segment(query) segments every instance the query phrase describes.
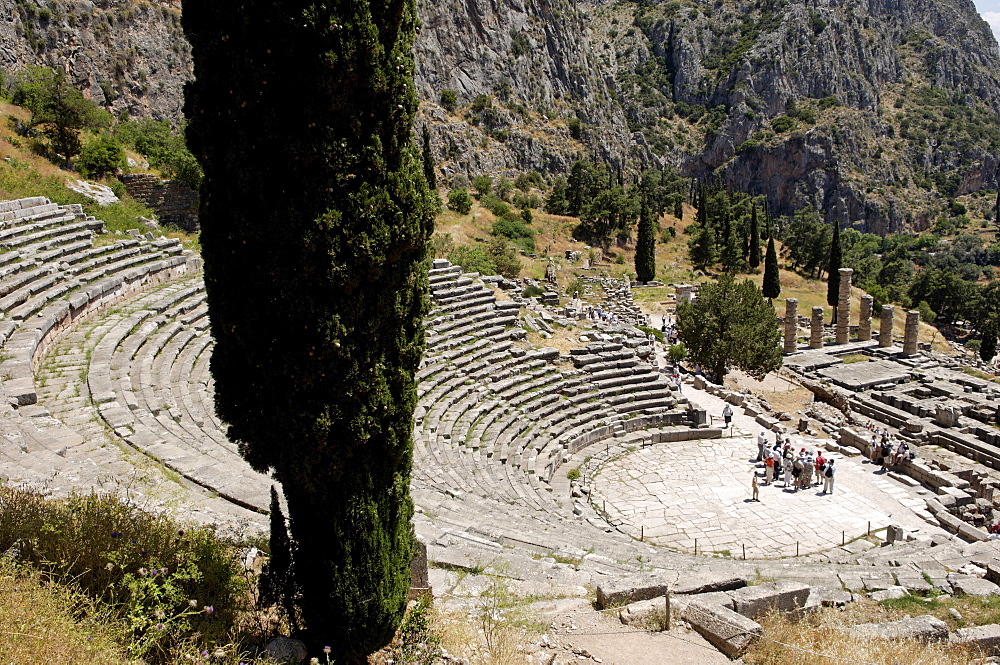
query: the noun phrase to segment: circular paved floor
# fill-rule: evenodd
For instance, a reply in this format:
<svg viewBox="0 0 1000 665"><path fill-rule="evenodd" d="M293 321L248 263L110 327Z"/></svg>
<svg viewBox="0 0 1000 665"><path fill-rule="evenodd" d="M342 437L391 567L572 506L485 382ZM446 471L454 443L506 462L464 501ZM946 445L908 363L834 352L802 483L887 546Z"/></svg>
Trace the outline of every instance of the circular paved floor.
<svg viewBox="0 0 1000 665"><path fill-rule="evenodd" d="M760 502L751 502L751 475L756 471L763 473L763 465L755 465L757 424L737 407L733 435L720 439L658 444L637 450L601 466L590 479L591 498L595 506L604 506L610 520L637 537L643 531L646 541L693 553L696 538L698 553L720 553L742 558L745 545L747 558L775 558L795 555L797 542L800 555L823 551L864 535L870 521L873 531L894 524L925 533L942 533L913 512L926 504L916 490L874 472L877 468L859 458L841 458L836 455L838 468L834 494L820 494L821 487L795 492L784 489L782 482L760 487ZM717 417L724 405L720 399L685 386L685 395ZM803 437L801 445L817 447L817 441Z"/></svg>

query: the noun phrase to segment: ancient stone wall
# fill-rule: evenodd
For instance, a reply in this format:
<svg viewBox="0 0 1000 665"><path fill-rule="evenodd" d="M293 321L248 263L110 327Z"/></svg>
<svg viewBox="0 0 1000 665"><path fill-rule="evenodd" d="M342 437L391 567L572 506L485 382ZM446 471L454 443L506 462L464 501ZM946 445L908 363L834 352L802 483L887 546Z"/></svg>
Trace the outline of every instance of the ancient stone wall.
<svg viewBox="0 0 1000 665"><path fill-rule="evenodd" d="M139 201L156 212L160 223L178 226L188 232L196 232L201 229L198 216L199 200L198 192L184 185L171 180L163 180L152 174L141 173L120 175L129 196Z"/></svg>

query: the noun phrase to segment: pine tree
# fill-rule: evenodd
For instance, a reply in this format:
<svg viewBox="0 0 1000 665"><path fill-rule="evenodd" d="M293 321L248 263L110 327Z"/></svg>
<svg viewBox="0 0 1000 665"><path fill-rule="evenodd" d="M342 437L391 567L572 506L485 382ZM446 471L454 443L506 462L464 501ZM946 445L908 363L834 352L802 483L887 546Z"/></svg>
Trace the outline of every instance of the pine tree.
<svg viewBox="0 0 1000 665"><path fill-rule="evenodd" d="M835 221L833 231L828 262L827 289L827 302L833 309L833 323L837 323L837 307L839 300L839 285L840 279L839 270L842 266L842 255L841 251L839 223Z"/></svg>
<svg viewBox="0 0 1000 665"><path fill-rule="evenodd" d="M755 204L751 204L751 214L749 236L749 250L748 263L751 269L756 270L760 265L761 260L760 241L760 235L757 214L757 209Z"/></svg>
<svg viewBox="0 0 1000 665"><path fill-rule="evenodd" d="M656 219L647 200L643 198L641 206L637 237L637 242L635 256L635 265L637 276L637 281L644 283L655 280L656 264L655 254L656 230Z"/></svg>
<svg viewBox="0 0 1000 665"><path fill-rule="evenodd" d="M435 166L434 165L434 158L430 142L430 133L427 125L425 124L422 129L422 160L423 172L429 188L432 190L437 190Z"/></svg>
<svg viewBox="0 0 1000 665"><path fill-rule="evenodd" d="M247 3L240 0L184 1L182 22L193 51L194 79L188 84L185 109L188 143L205 170L200 212L206 289L215 346L211 362L217 413L228 425L228 435L256 471L272 471L286 498L303 636L315 656L328 644L337 663L357 664L391 639L405 611L409 585L413 507L409 493L416 384L414 375L423 351L427 282L425 252L433 227L433 201L411 135L417 102L413 80L414 0L387 0L381 3Z"/></svg>
<svg viewBox="0 0 1000 665"><path fill-rule="evenodd" d="M780 296L781 288L778 261L773 237L768 239L768 243L764 263L764 271L762 289L764 297L772 300Z"/></svg>

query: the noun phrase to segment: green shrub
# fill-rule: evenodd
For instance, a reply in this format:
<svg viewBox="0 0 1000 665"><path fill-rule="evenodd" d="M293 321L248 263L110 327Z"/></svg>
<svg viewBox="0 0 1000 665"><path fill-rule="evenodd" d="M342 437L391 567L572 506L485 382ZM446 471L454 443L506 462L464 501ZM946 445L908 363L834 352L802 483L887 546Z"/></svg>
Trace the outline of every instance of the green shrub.
<svg viewBox="0 0 1000 665"><path fill-rule="evenodd" d="M85 143L77 160L77 166L83 176L87 178L101 178L112 174L118 169L123 169L127 167L126 157L120 141L112 135L106 134L101 134Z"/></svg>
<svg viewBox="0 0 1000 665"><path fill-rule="evenodd" d="M774 131L778 133L783 133L793 128L795 124L793 120L787 116L780 116L772 120L771 124Z"/></svg>
<svg viewBox="0 0 1000 665"><path fill-rule="evenodd" d="M165 515L147 512L130 501L111 496L78 496L62 501L48 500L36 493L10 488L0 488L0 551L38 569L53 580L71 582L88 596L110 608L128 629L133 655L155 662L173 645L193 637L196 632L204 642L225 643L230 636L236 615L245 608L246 586L234 543L222 540L211 528L186 526Z"/></svg>
<svg viewBox="0 0 1000 665"><path fill-rule="evenodd" d="M492 275L497 274L496 263L486 250L480 246L458 246L449 254L448 259L451 263L461 266L464 272L476 272L486 275Z"/></svg>
<svg viewBox="0 0 1000 665"><path fill-rule="evenodd" d="M457 94L456 90L446 89L441 91L440 100L441 106L450 112L453 112L457 106Z"/></svg>
<svg viewBox="0 0 1000 665"><path fill-rule="evenodd" d="M564 293L570 297L574 297L578 294L583 294L585 290L585 281L581 278L576 278L566 286Z"/></svg>
<svg viewBox="0 0 1000 665"><path fill-rule="evenodd" d="M643 326L635 326L640 330L645 333L646 333L647 337L651 335L658 341L662 343L664 340L664 336L662 331L654 328Z"/></svg>
<svg viewBox="0 0 1000 665"><path fill-rule="evenodd" d="M495 236L502 236L513 240L517 240L523 238L532 238L536 232L521 221L521 219L509 217L502 217L494 223L491 230L491 234Z"/></svg>
<svg viewBox="0 0 1000 665"><path fill-rule="evenodd" d="M522 297L536 297L541 295L545 292L544 289L536 285L529 285L521 293Z"/></svg>
<svg viewBox="0 0 1000 665"><path fill-rule="evenodd" d="M492 191L493 180L489 176L483 175L478 175L472 179L472 186L480 198L491 193Z"/></svg>
<svg viewBox="0 0 1000 665"><path fill-rule="evenodd" d="M579 480L581 476L581 472L580 472L579 468L574 468L569 470L566 475L568 480L572 481Z"/></svg>
<svg viewBox="0 0 1000 665"><path fill-rule="evenodd" d="M470 110L475 113L478 113L488 109L492 108L492 99L487 94L480 94L474 98L470 106Z"/></svg>
<svg viewBox="0 0 1000 665"><path fill-rule="evenodd" d="M470 213L472 205L472 200L468 193L465 189L453 189L448 196L448 206L460 214L465 215Z"/></svg>
<svg viewBox="0 0 1000 665"><path fill-rule="evenodd" d="M582 120L576 117L572 117L567 119L566 123L572 137L577 140L582 140L583 124Z"/></svg>
<svg viewBox="0 0 1000 665"><path fill-rule="evenodd" d="M480 197L480 201L481 205L489 210L498 217L508 216L511 210L510 206L499 198L491 193L487 193Z"/></svg>

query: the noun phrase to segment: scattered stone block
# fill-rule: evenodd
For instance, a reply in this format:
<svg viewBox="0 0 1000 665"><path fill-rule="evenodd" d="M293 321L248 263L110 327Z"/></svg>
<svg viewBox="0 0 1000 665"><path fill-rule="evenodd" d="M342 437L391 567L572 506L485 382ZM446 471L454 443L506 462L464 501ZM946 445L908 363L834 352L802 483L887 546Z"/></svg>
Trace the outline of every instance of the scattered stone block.
<svg viewBox="0 0 1000 665"><path fill-rule="evenodd" d="M970 647L986 656L1000 656L1000 625L991 624L982 626L958 629L950 635L950 643Z"/></svg>
<svg viewBox="0 0 1000 665"><path fill-rule="evenodd" d="M762 636L763 630L758 623L724 607L691 601L683 613L683 618L699 633L726 655L734 659L742 656L751 645Z"/></svg>
<svg viewBox="0 0 1000 665"><path fill-rule="evenodd" d="M972 576L956 576L951 579L952 586L955 594L978 597L988 597L996 595L1000 595L1000 586L988 580Z"/></svg>
<svg viewBox="0 0 1000 665"><path fill-rule="evenodd" d="M730 592L730 596L733 600L733 607L736 612L751 619L759 617L771 611L788 612L798 609L804 606L809 596L810 586L798 582L782 580L754 586L750 586Z"/></svg>
<svg viewBox="0 0 1000 665"><path fill-rule="evenodd" d="M833 589L825 587L811 587L808 602L817 601L821 606L828 607L843 607L853 601L853 595L850 591L846 591L841 589Z"/></svg>
<svg viewBox="0 0 1000 665"><path fill-rule="evenodd" d="M730 591L744 588L748 586L748 580L744 577L727 577L714 580L689 580L675 585L671 590L672 593L679 594L706 594L711 592Z"/></svg>
<svg viewBox="0 0 1000 665"><path fill-rule="evenodd" d="M879 601L902 598L909 595L908 590L903 586L894 586L887 589L873 592L868 595L872 600Z"/></svg>
<svg viewBox="0 0 1000 665"><path fill-rule="evenodd" d="M914 639L927 642L948 640L949 636L948 626L945 622L930 615L923 615L915 617L908 617L895 621L878 623L860 624L852 627L850 632L861 637L871 637L891 640L906 639Z"/></svg>
<svg viewBox="0 0 1000 665"><path fill-rule="evenodd" d="M643 578L628 578L611 580L597 586L597 609L603 609L620 605L630 604L635 602L665 595L670 588L668 582L662 579L650 576Z"/></svg>

